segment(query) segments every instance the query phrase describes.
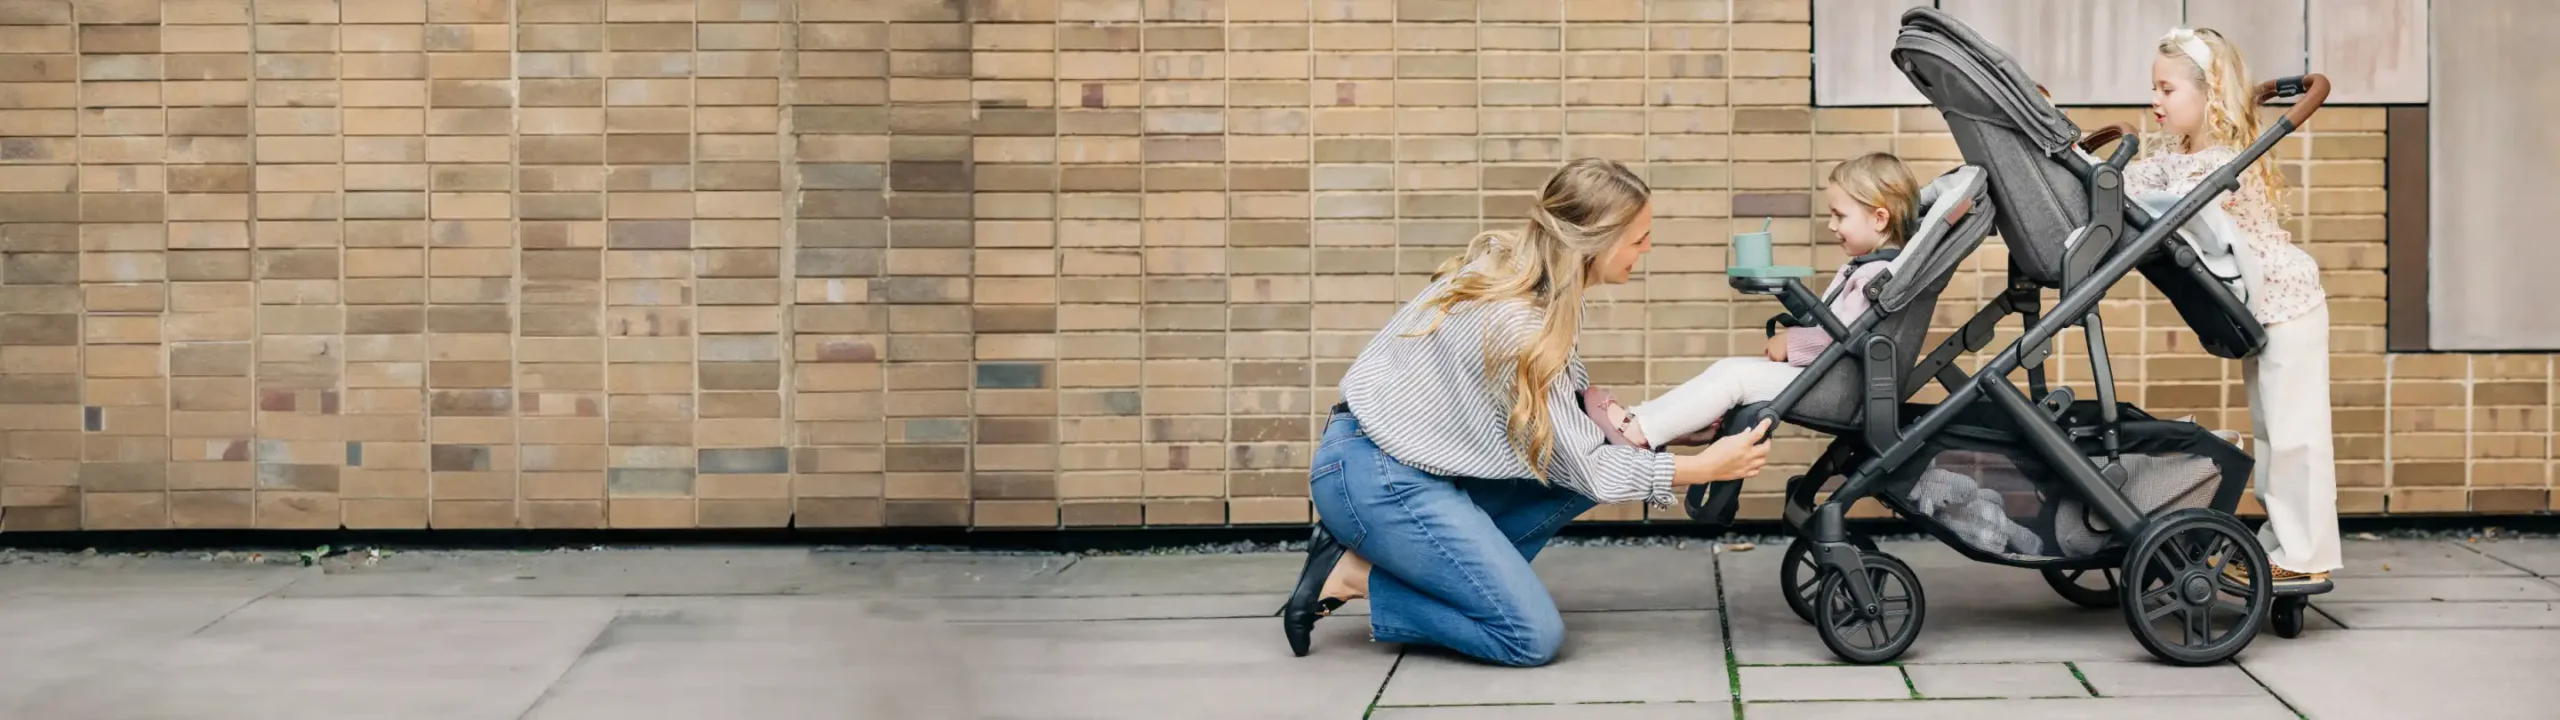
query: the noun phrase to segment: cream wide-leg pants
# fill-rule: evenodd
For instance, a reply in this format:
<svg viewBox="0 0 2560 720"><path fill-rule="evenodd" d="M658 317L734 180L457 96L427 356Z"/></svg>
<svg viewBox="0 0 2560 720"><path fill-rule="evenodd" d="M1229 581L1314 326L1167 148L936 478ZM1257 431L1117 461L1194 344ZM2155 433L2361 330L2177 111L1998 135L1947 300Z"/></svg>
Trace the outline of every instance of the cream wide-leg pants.
<svg viewBox="0 0 2560 720"><path fill-rule="evenodd" d="M2303 573L2329 572L2342 567L2330 396L2328 308L2325 303L2303 316L2267 327L2268 341L2261 353L2243 363L2254 428L2254 487L2268 517L2258 536L2272 566Z"/></svg>

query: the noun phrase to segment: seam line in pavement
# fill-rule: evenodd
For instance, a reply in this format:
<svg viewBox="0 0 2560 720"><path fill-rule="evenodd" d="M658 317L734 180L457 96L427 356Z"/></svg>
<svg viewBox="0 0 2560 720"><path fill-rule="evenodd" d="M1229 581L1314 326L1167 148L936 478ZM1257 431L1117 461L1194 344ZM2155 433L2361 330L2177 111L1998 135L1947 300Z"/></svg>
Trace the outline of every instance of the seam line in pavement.
<svg viewBox="0 0 2560 720"><path fill-rule="evenodd" d="M597 650L596 643L613 630L614 626L627 606L626 602L617 601L614 605L612 614L597 629L595 635L588 640L576 657L545 685L543 691L516 716L515 720L525 720L548 701L559 688L561 684Z"/></svg>
<svg viewBox="0 0 2560 720"><path fill-rule="evenodd" d="M1729 696L1733 720L1745 720L1745 710L1740 678L1740 668L1736 652L1725 582L1722 570L1722 554L1721 545L1717 545L1708 555L1715 584L1716 612L1726 665Z"/></svg>

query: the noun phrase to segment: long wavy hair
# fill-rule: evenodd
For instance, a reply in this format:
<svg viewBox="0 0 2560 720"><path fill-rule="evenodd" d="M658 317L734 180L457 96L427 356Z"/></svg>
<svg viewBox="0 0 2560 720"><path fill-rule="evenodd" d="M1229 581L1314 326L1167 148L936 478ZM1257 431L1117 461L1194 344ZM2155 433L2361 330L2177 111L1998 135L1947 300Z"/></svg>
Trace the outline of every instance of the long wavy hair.
<svg viewBox="0 0 2560 720"><path fill-rule="evenodd" d="M1513 450L1542 482L1547 480L1546 461L1552 449L1554 421L1548 412L1547 395L1568 364L1578 332L1585 289L1597 279L1595 259L1603 256L1650 199L1650 187L1622 164L1605 159L1588 158L1571 161L1547 180L1530 211L1527 224L1517 233L1485 232L1472 239L1464 252L1442 263L1432 278L1451 280L1424 304L1440 312L1428 326L1404 335L1411 337L1429 334L1462 303L1524 302L1541 312L1542 324L1526 343L1490 332L1485 349L1488 386L1507 388L1510 407L1505 430Z"/></svg>
<svg viewBox="0 0 2560 720"><path fill-rule="evenodd" d="M2227 146L2237 151L2251 146L2263 131L2255 95L2255 86L2248 81L2249 73L2240 49L2219 32L2210 28L2177 28L2162 36L2156 47L2161 56L2186 61L2186 66L2193 69L2192 78L2206 97L2206 120L2201 144ZM2281 218L2286 208L2280 200L2285 182L2273 159L2261 158L2243 177L2242 196L2250 193L2252 183ZM2209 67L2184 49L2189 40L2198 41L2210 51Z"/></svg>

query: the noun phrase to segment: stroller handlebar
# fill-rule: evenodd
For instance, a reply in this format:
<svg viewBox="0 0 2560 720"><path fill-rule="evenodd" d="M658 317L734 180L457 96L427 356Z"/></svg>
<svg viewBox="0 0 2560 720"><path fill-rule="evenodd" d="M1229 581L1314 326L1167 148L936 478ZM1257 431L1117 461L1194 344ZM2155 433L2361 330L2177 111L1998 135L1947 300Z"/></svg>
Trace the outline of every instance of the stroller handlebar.
<svg viewBox="0 0 2560 720"><path fill-rule="evenodd" d="M2260 84L2254 94L2254 101L2261 104L2278 97L2301 97L2285 117L2296 128L2303 127L2320 108L2331 91L2330 84L2323 74L2314 73L2305 75L2273 79Z"/></svg>

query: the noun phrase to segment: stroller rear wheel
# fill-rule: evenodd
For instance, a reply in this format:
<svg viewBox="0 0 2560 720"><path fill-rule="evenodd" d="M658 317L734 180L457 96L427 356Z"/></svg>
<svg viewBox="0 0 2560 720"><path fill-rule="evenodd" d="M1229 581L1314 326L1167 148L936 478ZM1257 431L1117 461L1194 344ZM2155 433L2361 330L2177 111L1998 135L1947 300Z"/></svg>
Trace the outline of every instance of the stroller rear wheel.
<svg viewBox="0 0 2560 720"><path fill-rule="evenodd" d="M2266 581L2268 561L2256 539L2235 517L2201 507L2175 511L2151 522L2127 553L2119 599L2131 631L2147 650L2166 661L2184 665L2205 665L2224 661L2248 646L2269 614L2274 595ZM2245 570L2247 583L2233 577L2233 569Z"/></svg>
<svg viewBox="0 0 2560 720"><path fill-rule="evenodd" d="M1925 595L1913 569L1895 557L1879 552L1862 552L1862 564L1877 601L1873 608L1861 608L1848 584L1850 576L1835 572L1824 572L1819 584L1815 626L1825 645L1842 659L1865 665L1891 661L1907 650L1919 634L1925 614Z"/></svg>
<svg viewBox="0 0 2560 720"><path fill-rule="evenodd" d="M1807 623L1815 622L1814 606L1822 573L1820 567L1811 554L1811 540L1803 536L1796 536L1783 553L1780 571L1782 587L1786 589L1785 600L1790 610ZM1877 545L1868 537L1852 535L1849 542L1865 553L1879 553Z"/></svg>
<svg viewBox="0 0 2560 720"><path fill-rule="evenodd" d="M2065 599L2084 608L2111 608L2119 605L2119 585L2116 570L2112 568L2078 569L2067 570L2048 568L2041 571L2042 576L2055 591ZM2096 580L2101 585L2094 587L2082 583Z"/></svg>

